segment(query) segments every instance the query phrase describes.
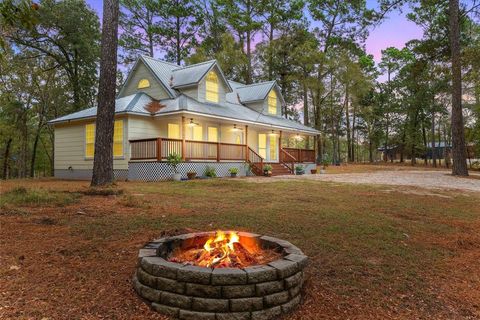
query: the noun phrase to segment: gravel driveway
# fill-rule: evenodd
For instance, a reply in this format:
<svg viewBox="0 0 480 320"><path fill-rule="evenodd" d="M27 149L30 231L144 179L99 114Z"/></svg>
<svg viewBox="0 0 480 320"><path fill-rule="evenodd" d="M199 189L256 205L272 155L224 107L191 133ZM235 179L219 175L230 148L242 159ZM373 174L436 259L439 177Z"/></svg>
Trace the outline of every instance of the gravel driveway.
<svg viewBox="0 0 480 320"><path fill-rule="evenodd" d="M401 186L414 186L431 189L453 189L477 192L480 192L480 175L475 173L469 178L460 178L449 175L447 171L411 171L403 170L401 171L380 171L365 173L324 174L295 176L278 176L270 178L269 180L300 179L351 183L366 184L394 185ZM267 179L261 179L265 181Z"/></svg>

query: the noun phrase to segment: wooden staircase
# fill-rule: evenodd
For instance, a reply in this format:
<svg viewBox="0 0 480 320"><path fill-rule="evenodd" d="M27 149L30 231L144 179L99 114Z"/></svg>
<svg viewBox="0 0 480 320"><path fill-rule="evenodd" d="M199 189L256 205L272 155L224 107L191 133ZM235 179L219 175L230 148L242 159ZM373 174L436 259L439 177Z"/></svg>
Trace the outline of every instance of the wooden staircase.
<svg viewBox="0 0 480 320"><path fill-rule="evenodd" d="M272 176L287 175L291 175L293 174L289 168L288 168L284 165L280 163L269 163L272 167Z"/></svg>

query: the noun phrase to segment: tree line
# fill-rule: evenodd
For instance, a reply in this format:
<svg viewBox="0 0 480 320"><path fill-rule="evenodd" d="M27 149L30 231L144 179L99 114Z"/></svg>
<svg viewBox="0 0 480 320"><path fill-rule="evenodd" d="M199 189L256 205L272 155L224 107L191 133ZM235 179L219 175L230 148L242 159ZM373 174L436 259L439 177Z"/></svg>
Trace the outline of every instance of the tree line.
<svg viewBox="0 0 480 320"><path fill-rule="evenodd" d="M345 1L339 0L171 0L120 0L118 43L118 60L122 71L128 70L140 53L184 65L216 58L227 78L249 84L259 81L276 80L287 103L282 112L282 116L300 121L319 130L318 159L334 163L378 160L378 148L388 149L395 146L400 153L400 161L425 157L428 148L445 142L460 148L455 154L465 153L465 145L480 145L480 43L479 6L478 2L430 1L381 0L373 10L362 0ZM81 0L43 0L39 2L5 0L1 5L0 108L0 142L2 177L25 177L51 174L53 167L53 132L47 121L56 117L94 105L98 94L99 74L101 33L98 15ZM371 30L381 24L387 14L409 4L408 19L422 27L423 37L406 43L405 48L385 48L378 64L365 50L365 41ZM117 86L123 82L124 72L118 71ZM455 160L458 165L466 161L464 156ZM466 167L457 172L464 174Z"/></svg>

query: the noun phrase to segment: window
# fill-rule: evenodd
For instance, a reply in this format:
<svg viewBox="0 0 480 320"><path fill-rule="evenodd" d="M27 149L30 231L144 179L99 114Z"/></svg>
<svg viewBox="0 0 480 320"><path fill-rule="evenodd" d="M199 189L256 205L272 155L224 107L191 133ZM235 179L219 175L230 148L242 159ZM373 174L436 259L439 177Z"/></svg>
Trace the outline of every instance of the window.
<svg viewBox="0 0 480 320"><path fill-rule="evenodd" d="M123 156L123 124L124 124L123 120L116 120L114 123L113 151L113 157L119 157ZM85 125L85 157L90 158L94 157L95 139L95 133L96 127L95 123Z"/></svg>
<svg viewBox="0 0 480 320"><path fill-rule="evenodd" d="M148 79L142 79L138 82L137 89L141 89L150 87L150 83Z"/></svg>
<svg viewBox="0 0 480 320"><path fill-rule="evenodd" d="M268 96L268 113L271 114L277 114L277 96L274 90L271 90Z"/></svg>
<svg viewBox="0 0 480 320"><path fill-rule="evenodd" d="M85 127L85 157L89 158L94 156L94 151L95 131L95 125L96 124L92 123L91 124L87 124Z"/></svg>
<svg viewBox="0 0 480 320"><path fill-rule="evenodd" d="M270 150L270 161L277 160L277 139L276 135L270 135L269 138L270 146L269 144Z"/></svg>
<svg viewBox="0 0 480 320"><path fill-rule="evenodd" d="M202 126L197 125L197 126L192 127L192 140L202 141L203 139L203 130Z"/></svg>
<svg viewBox="0 0 480 320"><path fill-rule="evenodd" d="M113 156L116 157L122 157L123 155L123 124L124 124L123 120L116 120L114 123L114 137L113 152Z"/></svg>
<svg viewBox="0 0 480 320"><path fill-rule="evenodd" d="M218 103L219 101L219 82L218 77L215 71L212 70L207 74L206 79L206 100L212 102Z"/></svg>
<svg viewBox="0 0 480 320"><path fill-rule="evenodd" d="M180 139L180 126L179 124L175 124L169 123L168 126L168 138L173 139Z"/></svg>
<svg viewBox="0 0 480 320"><path fill-rule="evenodd" d="M267 143L267 138L266 134L258 134L258 148L259 154L262 158L266 159Z"/></svg>
<svg viewBox="0 0 480 320"><path fill-rule="evenodd" d="M208 127L208 141L213 142L218 142L218 129L215 127Z"/></svg>

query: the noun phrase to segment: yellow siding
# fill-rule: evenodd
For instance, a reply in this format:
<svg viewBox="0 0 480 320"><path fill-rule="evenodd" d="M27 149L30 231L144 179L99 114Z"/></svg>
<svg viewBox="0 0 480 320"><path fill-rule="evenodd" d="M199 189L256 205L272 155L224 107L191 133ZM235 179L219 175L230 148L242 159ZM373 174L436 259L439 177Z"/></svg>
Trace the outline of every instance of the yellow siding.
<svg viewBox="0 0 480 320"><path fill-rule="evenodd" d="M55 126L55 135L54 144L55 150L54 165L57 170L72 168L73 170L78 169L93 169L93 157L86 158L86 125L92 123L90 122L83 121L69 124L60 124ZM124 159L114 159L114 169L128 169L128 161L126 156Z"/></svg>

